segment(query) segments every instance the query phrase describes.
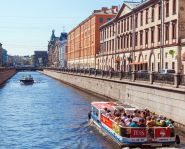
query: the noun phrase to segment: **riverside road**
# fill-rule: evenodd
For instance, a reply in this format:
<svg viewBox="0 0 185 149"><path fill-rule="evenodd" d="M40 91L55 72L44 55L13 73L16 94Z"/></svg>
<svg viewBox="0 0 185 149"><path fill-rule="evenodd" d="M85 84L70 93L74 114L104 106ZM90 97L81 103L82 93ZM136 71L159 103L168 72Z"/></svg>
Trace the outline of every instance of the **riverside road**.
<svg viewBox="0 0 185 149"><path fill-rule="evenodd" d="M37 72L19 72L2 86L0 88L0 149L70 149L115 149L119 147L115 144L105 136L104 136L93 128L89 126L87 114L90 110L90 103L93 101L99 101L103 99L84 93L69 86L65 85L58 81ZM27 74L31 74L36 82L32 85L21 85L19 81L22 76ZM183 142L181 145L173 148L185 148L185 144Z"/></svg>

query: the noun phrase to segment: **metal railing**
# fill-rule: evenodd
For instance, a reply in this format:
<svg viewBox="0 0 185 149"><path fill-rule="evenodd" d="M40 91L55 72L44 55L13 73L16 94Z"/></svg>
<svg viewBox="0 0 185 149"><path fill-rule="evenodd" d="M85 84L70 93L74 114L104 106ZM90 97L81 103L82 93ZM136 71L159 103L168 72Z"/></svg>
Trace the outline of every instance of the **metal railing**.
<svg viewBox="0 0 185 149"><path fill-rule="evenodd" d="M155 73L141 72L129 72L115 71L109 70L111 71L107 71L99 69L83 69L77 68L79 69L71 68L47 68L45 69L59 71L67 73L71 73L80 75L84 76L83 75L94 77L98 77L110 79L115 79L133 81L145 81L152 84L154 83L158 83L170 85L175 85L176 87L180 87L178 86L181 85L185 86L185 75L171 74L163 74ZM1 68L0 70L1 72Z"/></svg>
<svg viewBox="0 0 185 149"><path fill-rule="evenodd" d="M136 80L146 81L150 81L150 74L148 73L144 73L136 72L136 78L135 76Z"/></svg>
<svg viewBox="0 0 185 149"><path fill-rule="evenodd" d="M185 75L181 75L180 78L180 85L181 85L185 86Z"/></svg>
<svg viewBox="0 0 185 149"><path fill-rule="evenodd" d="M175 85L174 84L174 75L172 74L166 74L162 75L164 74L154 73L154 82L165 84Z"/></svg>

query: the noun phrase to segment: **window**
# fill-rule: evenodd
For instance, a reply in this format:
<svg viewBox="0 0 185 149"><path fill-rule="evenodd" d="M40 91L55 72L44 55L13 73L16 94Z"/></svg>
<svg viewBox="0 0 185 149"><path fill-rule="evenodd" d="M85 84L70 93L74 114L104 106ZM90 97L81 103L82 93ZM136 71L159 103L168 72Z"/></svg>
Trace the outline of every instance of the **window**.
<svg viewBox="0 0 185 149"><path fill-rule="evenodd" d="M126 32L126 20L124 20L124 32Z"/></svg>
<svg viewBox="0 0 185 149"><path fill-rule="evenodd" d="M148 30L145 30L145 45L148 45Z"/></svg>
<svg viewBox="0 0 185 149"><path fill-rule="evenodd" d="M121 49L123 49L123 37L121 37Z"/></svg>
<svg viewBox="0 0 185 149"><path fill-rule="evenodd" d="M129 48L129 35L127 35L127 48Z"/></svg>
<svg viewBox="0 0 185 149"><path fill-rule="evenodd" d="M160 21L161 17L161 5L159 3L158 10L158 18Z"/></svg>
<svg viewBox="0 0 185 149"><path fill-rule="evenodd" d="M172 8L173 6L172 10L173 8L173 14L176 14L176 0L173 0Z"/></svg>
<svg viewBox="0 0 185 149"><path fill-rule="evenodd" d="M154 34L155 28L153 26L151 29L151 43L154 43Z"/></svg>
<svg viewBox="0 0 185 149"><path fill-rule="evenodd" d="M123 19L121 22L121 33L123 33Z"/></svg>
<svg viewBox="0 0 185 149"><path fill-rule="evenodd" d="M114 51L114 39L112 39L112 51Z"/></svg>
<svg viewBox="0 0 185 149"><path fill-rule="evenodd" d="M136 14L135 17L135 28L139 27L138 26L138 14Z"/></svg>
<svg viewBox="0 0 185 149"><path fill-rule="evenodd" d="M160 70L160 62L158 62L158 73Z"/></svg>
<svg viewBox="0 0 185 149"><path fill-rule="evenodd" d="M127 31L129 31L129 17L127 20Z"/></svg>
<svg viewBox="0 0 185 149"><path fill-rule="evenodd" d="M147 60L147 55L145 55L145 60Z"/></svg>
<svg viewBox="0 0 185 149"><path fill-rule="evenodd" d="M169 0L166 0L166 17L169 17Z"/></svg>
<svg viewBox="0 0 185 149"><path fill-rule="evenodd" d="M143 12L141 12L140 25L143 26Z"/></svg>
<svg viewBox="0 0 185 149"><path fill-rule="evenodd" d="M143 31L140 31L140 45L143 45Z"/></svg>
<svg viewBox="0 0 185 149"><path fill-rule="evenodd" d="M110 38L112 35L112 29L111 25L109 30Z"/></svg>
<svg viewBox="0 0 185 149"><path fill-rule="evenodd" d="M99 18L99 22L102 23L103 23L103 18Z"/></svg>
<svg viewBox="0 0 185 149"><path fill-rule="evenodd" d="M153 6L152 9L152 22L154 22L154 16L155 6Z"/></svg>
<svg viewBox="0 0 185 149"><path fill-rule="evenodd" d="M168 53L166 52L165 54L165 58L167 58L168 57Z"/></svg>
<svg viewBox="0 0 185 149"><path fill-rule="evenodd" d="M162 27L158 26L158 42L160 42L161 38L161 29L160 28Z"/></svg>
<svg viewBox="0 0 185 149"><path fill-rule="evenodd" d="M126 44L125 46L126 42L125 44L125 39L126 39L124 35L123 40L123 46L125 49Z"/></svg>
<svg viewBox="0 0 185 149"><path fill-rule="evenodd" d="M111 41L110 39L109 44L109 51L113 50L110 48L112 48Z"/></svg>
<svg viewBox="0 0 185 149"><path fill-rule="evenodd" d="M120 39L119 37L117 41L118 45L118 49L120 49Z"/></svg>
<svg viewBox="0 0 185 149"><path fill-rule="evenodd" d="M132 47L132 34L130 34L130 47Z"/></svg>
<svg viewBox="0 0 185 149"><path fill-rule="evenodd" d="M160 53L158 53L158 59L160 59Z"/></svg>
<svg viewBox="0 0 185 149"><path fill-rule="evenodd" d="M172 69L175 69L175 62L172 62Z"/></svg>
<svg viewBox="0 0 185 149"><path fill-rule="evenodd" d="M131 16L130 18L130 28L131 30L133 26L133 22L132 24L133 20Z"/></svg>
<svg viewBox="0 0 185 149"><path fill-rule="evenodd" d="M169 24L166 24L165 27L165 33L166 33L165 37L166 41L169 41Z"/></svg>
<svg viewBox="0 0 185 149"><path fill-rule="evenodd" d="M165 68L168 69L168 62L165 63Z"/></svg>
<svg viewBox="0 0 185 149"><path fill-rule="evenodd" d="M117 25L118 29L118 34L120 34L120 23L119 21Z"/></svg>
<svg viewBox="0 0 185 149"><path fill-rule="evenodd" d="M107 21L110 21L111 19L112 18L107 18Z"/></svg>
<svg viewBox="0 0 185 149"><path fill-rule="evenodd" d="M135 46L139 45L138 44L138 33L135 33Z"/></svg>
<svg viewBox="0 0 185 149"><path fill-rule="evenodd" d="M148 24L148 9L146 9L146 24Z"/></svg>
<svg viewBox="0 0 185 149"><path fill-rule="evenodd" d="M172 39L176 39L176 21L175 21L173 22L172 23Z"/></svg>

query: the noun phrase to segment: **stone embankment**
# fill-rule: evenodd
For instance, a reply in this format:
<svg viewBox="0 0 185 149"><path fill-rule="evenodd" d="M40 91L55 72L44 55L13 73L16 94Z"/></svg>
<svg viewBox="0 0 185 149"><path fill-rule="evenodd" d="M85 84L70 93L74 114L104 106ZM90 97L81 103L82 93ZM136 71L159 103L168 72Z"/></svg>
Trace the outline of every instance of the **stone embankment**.
<svg viewBox="0 0 185 149"><path fill-rule="evenodd" d="M12 69L6 68L0 68L0 85L1 85L14 75L16 72L16 70L11 68Z"/></svg>
<svg viewBox="0 0 185 149"><path fill-rule="evenodd" d="M132 82L125 79L122 80L113 78L112 79L108 78L104 78L100 76L90 76L88 75L71 73L45 69L42 73L46 75L50 76L63 82L91 93L118 100L122 102L126 102L136 107L141 108L146 108L146 107L152 111L154 111L158 114L161 114L173 119L178 123L180 127L185 128L185 115L184 117L185 109L185 89L176 88L173 86L164 86L160 84L148 84L143 81Z"/></svg>

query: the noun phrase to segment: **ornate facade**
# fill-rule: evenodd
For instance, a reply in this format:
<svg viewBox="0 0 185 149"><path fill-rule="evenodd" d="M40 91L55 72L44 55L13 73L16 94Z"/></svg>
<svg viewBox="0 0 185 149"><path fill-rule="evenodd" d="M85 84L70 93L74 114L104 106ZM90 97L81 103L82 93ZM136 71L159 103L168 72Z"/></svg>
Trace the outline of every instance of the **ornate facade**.
<svg viewBox="0 0 185 149"><path fill-rule="evenodd" d="M52 34L50 40L48 44L48 66L51 67L60 67L60 56L61 44L62 40L68 39L67 38L67 34L65 33L63 33L62 32L60 38L55 36L54 30L53 29ZM65 34L65 38L64 35L64 34Z"/></svg>
<svg viewBox="0 0 185 149"><path fill-rule="evenodd" d="M117 70L127 71L136 70L141 70L158 71L165 68L169 69L173 69L180 73L185 73L184 67L185 65L185 45L185 29L184 31L185 25L183 22L185 21L184 9L185 11L185 0L148 0L141 3L123 3L123 4L116 17L111 21L105 24L100 27L101 32L100 41L100 50L96 58L97 68L106 70L111 68Z"/></svg>

